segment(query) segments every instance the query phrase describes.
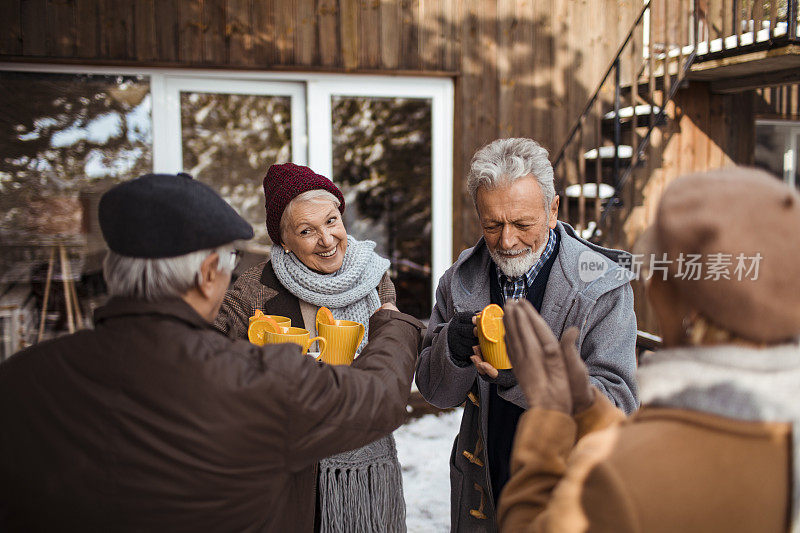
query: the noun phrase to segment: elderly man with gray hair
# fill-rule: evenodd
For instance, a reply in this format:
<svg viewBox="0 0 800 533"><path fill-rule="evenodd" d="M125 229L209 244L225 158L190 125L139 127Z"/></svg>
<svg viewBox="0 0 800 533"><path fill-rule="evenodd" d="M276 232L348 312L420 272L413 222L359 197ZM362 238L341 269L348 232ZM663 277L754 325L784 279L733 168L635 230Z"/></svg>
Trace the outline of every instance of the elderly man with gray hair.
<svg viewBox="0 0 800 533"><path fill-rule="evenodd" d="M573 325L580 330L575 342L589 372L591 383L627 414L637 409L638 401L634 374L636 329L630 271L620 266L627 252L602 248L580 238L571 226L557 220L559 198L555 193L552 168L545 149L529 138L499 139L480 149L473 157L468 185L484 234L474 247L464 251L439 281L434 307L417 366L416 384L427 401L440 408L452 408L466 402L461 427L451 454L451 531L496 531L496 504L510 473L509 458L517 421L528 405L512 370L498 370L482 359L475 334L473 316L490 303L502 306L510 299L528 299L558 337ZM589 260L604 265L595 276L580 276L580 262Z"/></svg>
<svg viewBox="0 0 800 533"><path fill-rule="evenodd" d="M95 312L95 328L42 343L14 355L0 367L0 531L313 531L316 481L312 468L321 458L362 446L390 433L403 422L422 325L387 302L370 317L370 341L352 366L330 366L302 354L298 344L257 345L228 338L212 328L236 263L233 241L252 238L253 228L210 188L184 175L147 175L116 186L102 197L99 207L100 225L109 248L104 273L112 299Z"/></svg>

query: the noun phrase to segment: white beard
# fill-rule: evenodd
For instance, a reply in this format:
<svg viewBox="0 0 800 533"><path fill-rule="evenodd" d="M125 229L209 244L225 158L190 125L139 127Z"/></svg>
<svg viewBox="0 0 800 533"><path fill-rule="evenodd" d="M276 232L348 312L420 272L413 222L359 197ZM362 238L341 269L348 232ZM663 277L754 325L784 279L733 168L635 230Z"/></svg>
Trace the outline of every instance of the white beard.
<svg viewBox="0 0 800 533"><path fill-rule="evenodd" d="M538 250L534 251L530 248L513 251L513 255L501 254L490 249L489 252L493 261L503 274L509 278L517 278L526 274L537 262L540 258L549 240L545 240Z"/></svg>

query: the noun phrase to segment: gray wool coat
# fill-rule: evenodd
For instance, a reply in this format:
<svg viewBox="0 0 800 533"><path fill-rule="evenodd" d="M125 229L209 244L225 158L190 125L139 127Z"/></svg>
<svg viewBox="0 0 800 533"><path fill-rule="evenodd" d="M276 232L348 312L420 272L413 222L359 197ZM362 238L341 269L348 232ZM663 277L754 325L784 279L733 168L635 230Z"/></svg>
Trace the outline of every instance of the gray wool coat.
<svg viewBox="0 0 800 533"><path fill-rule="evenodd" d="M477 312L490 303L490 255L482 237L474 247L464 251L439 281L434 306L416 370L416 385L425 399L439 408L452 408L466 403L459 433L455 440L450 459L451 483L451 531L497 531L495 510L484 443L488 425L488 407L489 381L479 377L474 366L460 368L451 361L447 339L448 320L457 312ZM579 327L578 350L588 368L591 382L617 406L628 414L638 407L635 351L636 329L630 271L619 264L627 252L603 248L581 239L569 225L559 222L556 229L560 237L559 253L550 273L540 314L558 337L571 326ZM579 260L588 257L606 263L603 275L589 282L583 281L579 273ZM497 386L501 397L523 408L528 407L520 387L515 382L510 387Z"/></svg>

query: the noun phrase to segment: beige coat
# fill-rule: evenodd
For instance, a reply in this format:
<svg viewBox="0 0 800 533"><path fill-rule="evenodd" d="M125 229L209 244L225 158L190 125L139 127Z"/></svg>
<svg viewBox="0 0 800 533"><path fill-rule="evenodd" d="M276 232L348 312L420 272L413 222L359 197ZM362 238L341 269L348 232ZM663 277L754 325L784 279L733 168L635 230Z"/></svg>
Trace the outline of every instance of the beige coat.
<svg viewBox="0 0 800 533"><path fill-rule="evenodd" d="M790 424L739 421L687 410L645 407L628 420L601 395L597 393L594 405L577 419L554 411L533 409L524 414L518 427L512 458L512 476L501 496L498 514L501 530L510 532L531 531L575 532L584 531L632 532L786 532L789 523L790 451Z"/></svg>

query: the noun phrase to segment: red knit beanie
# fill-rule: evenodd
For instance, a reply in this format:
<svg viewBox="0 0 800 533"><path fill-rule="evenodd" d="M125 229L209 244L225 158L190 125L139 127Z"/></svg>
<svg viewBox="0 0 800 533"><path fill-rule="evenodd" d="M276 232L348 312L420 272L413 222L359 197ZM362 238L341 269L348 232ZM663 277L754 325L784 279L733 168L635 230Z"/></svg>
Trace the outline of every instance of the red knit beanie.
<svg viewBox="0 0 800 533"><path fill-rule="evenodd" d="M290 163L270 165L263 182L265 196L266 224L270 238L276 244L282 244L280 232L280 223L283 212L292 199L305 192L316 189L323 189L333 194L340 202L339 211L344 214L345 206L344 197L339 189L327 178L314 172L310 168Z"/></svg>

